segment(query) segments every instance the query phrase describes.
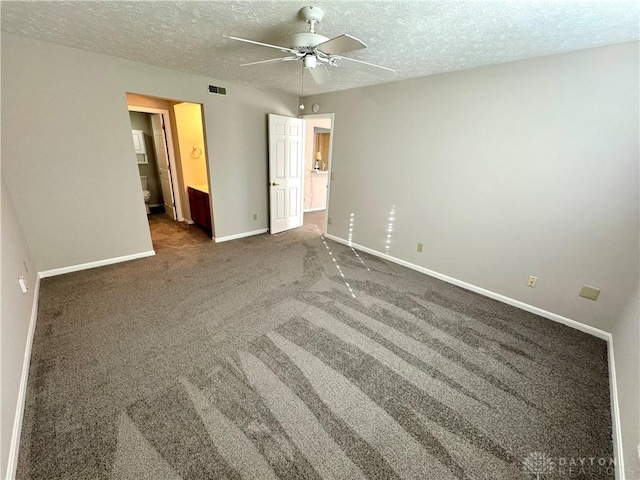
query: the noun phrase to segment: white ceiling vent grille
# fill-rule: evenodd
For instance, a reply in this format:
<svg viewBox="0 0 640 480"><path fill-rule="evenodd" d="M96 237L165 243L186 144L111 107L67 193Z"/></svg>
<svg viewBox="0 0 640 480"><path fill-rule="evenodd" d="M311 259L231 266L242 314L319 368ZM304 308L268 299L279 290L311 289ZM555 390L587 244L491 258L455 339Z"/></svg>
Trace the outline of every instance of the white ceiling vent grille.
<svg viewBox="0 0 640 480"><path fill-rule="evenodd" d="M226 95L226 87L222 87L213 85L208 85L208 89L209 93L222 95Z"/></svg>

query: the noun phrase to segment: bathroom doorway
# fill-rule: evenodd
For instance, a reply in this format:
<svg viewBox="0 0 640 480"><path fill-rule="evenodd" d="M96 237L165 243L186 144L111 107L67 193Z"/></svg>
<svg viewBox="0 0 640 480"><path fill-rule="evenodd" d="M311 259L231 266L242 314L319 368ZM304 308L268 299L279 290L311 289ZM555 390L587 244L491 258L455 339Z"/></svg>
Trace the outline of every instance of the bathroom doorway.
<svg viewBox="0 0 640 480"><path fill-rule="evenodd" d="M142 189L145 195L146 214L164 213L174 221L182 216L179 202L176 202L171 174L172 170L170 163L171 156L167 153L172 146L172 138L168 137L163 127L168 118L168 112L159 109L158 113L135 111L129 111L136 156Z"/></svg>
<svg viewBox="0 0 640 480"><path fill-rule="evenodd" d="M142 140L137 143L147 144L146 157L137 151L138 167L141 178L141 185L148 207L148 218L155 249L157 241L153 234L154 225L167 225L167 221L175 221L199 230L210 240L214 238L212 202L210 200L210 180L207 157L203 115L203 105L128 93L127 98L134 144L137 148L136 135L142 135Z"/></svg>

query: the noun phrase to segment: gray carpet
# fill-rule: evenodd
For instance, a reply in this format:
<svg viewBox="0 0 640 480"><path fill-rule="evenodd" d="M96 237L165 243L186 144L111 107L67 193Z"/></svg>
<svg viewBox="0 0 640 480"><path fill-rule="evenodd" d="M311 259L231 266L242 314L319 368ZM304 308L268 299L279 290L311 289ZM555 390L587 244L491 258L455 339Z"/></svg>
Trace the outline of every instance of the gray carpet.
<svg viewBox="0 0 640 480"><path fill-rule="evenodd" d="M606 343L599 339L322 238L317 228L323 212L308 216L304 228L272 236L268 234L221 244L212 243L203 232L155 217L151 220L157 256L43 280L19 457L18 479L237 479L402 478L425 479L612 478L612 467L587 464L570 476L569 459L610 459L612 451Z"/></svg>

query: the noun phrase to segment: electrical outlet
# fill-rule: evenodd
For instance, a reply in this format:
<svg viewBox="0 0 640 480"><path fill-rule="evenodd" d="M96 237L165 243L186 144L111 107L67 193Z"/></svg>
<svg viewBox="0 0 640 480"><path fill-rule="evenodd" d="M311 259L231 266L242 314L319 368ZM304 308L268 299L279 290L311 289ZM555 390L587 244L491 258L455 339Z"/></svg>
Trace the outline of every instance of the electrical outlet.
<svg viewBox="0 0 640 480"><path fill-rule="evenodd" d="M417 252L418 252L422 253L423 251L423 247L424 247L423 243L418 242L417 245Z"/></svg>
<svg viewBox="0 0 640 480"><path fill-rule="evenodd" d="M256 221L257 219L257 213L254 213L253 216L253 220Z"/></svg>
<svg viewBox="0 0 640 480"><path fill-rule="evenodd" d="M538 278L537 276L530 275L528 279L527 284L528 287L535 288L537 284Z"/></svg>
<svg viewBox="0 0 640 480"><path fill-rule="evenodd" d="M330 217L328 217L327 222L328 225L332 225L332 218Z"/></svg>
<svg viewBox="0 0 640 480"><path fill-rule="evenodd" d="M21 291L23 294L28 292L28 288L26 280L27 279L23 276L19 276L18 279L18 281Z"/></svg>

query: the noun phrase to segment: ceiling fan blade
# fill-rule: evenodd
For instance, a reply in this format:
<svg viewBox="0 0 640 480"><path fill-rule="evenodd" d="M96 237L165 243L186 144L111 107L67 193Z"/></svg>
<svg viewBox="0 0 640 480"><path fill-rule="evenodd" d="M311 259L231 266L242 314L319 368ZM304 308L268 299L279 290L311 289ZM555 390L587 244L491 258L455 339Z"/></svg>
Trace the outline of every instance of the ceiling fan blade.
<svg viewBox="0 0 640 480"><path fill-rule="evenodd" d="M223 37L242 42L253 44L270 48L274 48L286 53L292 53L298 56L302 56L302 54L296 50L286 47L278 46L241 38L232 36L223 35Z"/></svg>
<svg viewBox="0 0 640 480"><path fill-rule="evenodd" d="M343 67L348 69L357 70L369 73L386 76L392 76L395 72L395 70L389 68L350 58L338 56L331 56L331 64L338 67Z"/></svg>
<svg viewBox="0 0 640 480"><path fill-rule="evenodd" d="M310 68L310 73L312 77L316 84L323 84L330 80L329 72L328 71L324 64L319 64L314 68Z"/></svg>
<svg viewBox="0 0 640 480"><path fill-rule="evenodd" d="M239 65L242 67L245 66L257 65L266 64L278 63L284 61L291 61L298 60L301 58L296 56L294 57L283 57L274 59L252 62Z"/></svg>
<svg viewBox="0 0 640 480"><path fill-rule="evenodd" d="M343 34L316 45L316 48L327 55L331 55L344 53L364 48L368 48L366 44L360 40L348 34Z"/></svg>

